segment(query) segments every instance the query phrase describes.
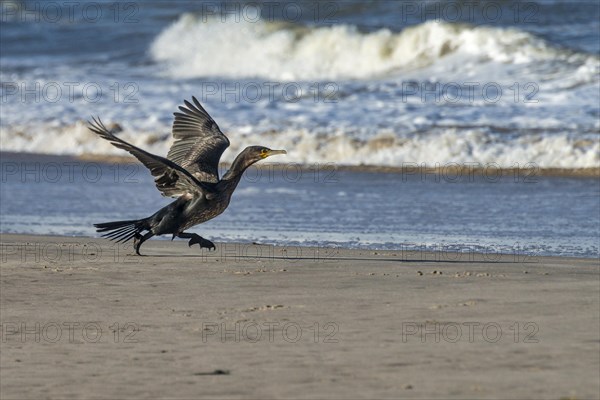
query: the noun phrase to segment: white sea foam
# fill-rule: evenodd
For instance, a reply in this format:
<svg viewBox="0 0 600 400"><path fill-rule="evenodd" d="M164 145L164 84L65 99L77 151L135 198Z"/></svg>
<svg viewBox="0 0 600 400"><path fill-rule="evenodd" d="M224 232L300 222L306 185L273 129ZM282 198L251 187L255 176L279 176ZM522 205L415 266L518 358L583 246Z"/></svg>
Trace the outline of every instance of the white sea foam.
<svg viewBox="0 0 600 400"><path fill-rule="evenodd" d="M541 167L579 168L600 166L600 122L598 115L600 61L596 55L558 49L531 34L514 29L427 22L396 33L384 29L366 34L354 26L310 27L260 21L256 23L210 20L205 21L186 13L157 36L148 51L161 63L147 67L148 75L139 79L139 71L122 79L136 82L136 103L115 102L112 97L113 75L98 75L94 68L66 66L52 70L52 78L62 81L101 82L104 95L98 103L63 95L60 101L34 101L26 95L5 96L0 113L0 146L3 151L34 152L57 154L126 154L88 131L82 119L98 114L107 124L118 123L123 129L118 136L154 153L164 155L172 142L170 134L171 114L182 100L196 94L233 143L222 158L229 163L244 146L258 144L289 150L283 162L399 166L404 163L435 164L475 162L510 167L534 162ZM314 99L310 81L297 82L306 95L295 102L264 95L256 102L222 100L221 94L203 99L199 80L185 78L220 76L212 81L222 84L252 82L246 78L259 76L259 82L278 80L323 80L336 78L336 97L330 102ZM423 84L479 82L479 89L472 102L464 96L458 101L425 101L420 93L407 96L403 84L410 80ZM52 83L42 67L22 72L0 71L0 80L30 87ZM498 102L491 102L482 95L481 88L488 81L500 86L504 94ZM532 103L525 100L528 83L537 88ZM132 70L121 66L120 73L126 74Z"/></svg>
<svg viewBox="0 0 600 400"><path fill-rule="evenodd" d="M332 131L325 135L302 129L289 129L276 132L241 133L234 130L227 132L233 144L223 155L223 161L231 162L242 148L247 145L262 143L274 148L288 149L288 156L277 161L307 164L322 163L334 163L345 165L399 166L411 163L433 167L453 163L477 163L508 168L533 163L542 168L587 168L600 166L600 141L592 136L587 138L566 134L545 135L532 133L515 137L500 137L481 128L461 129L449 127L436 129L424 134L400 137L389 130L363 140L345 135L343 131ZM124 152L101 140L87 130L83 121L74 125L62 128L47 128L44 132L26 131L11 132L4 128L1 133L1 148L6 151L34 152L60 154L99 154L124 155ZM121 132L119 136L149 151L162 155L167 154L172 138L146 132Z"/></svg>
<svg viewBox="0 0 600 400"><path fill-rule="evenodd" d="M328 27L301 27L288 24L260 21L253 23L242 20L236 22L233 17L226 20L197 17L191 14L183 14L177 21L163 31L155 40L151 47L151 54L158 61L164 62L168 76L179 78L206 77L212 76L241 78L258 77L283 80L354 79L370 78L429 65L451 54L461 54L478 63L489 62L521 64L539 60L556 59L570 60L574 54L550 46L544 41L526 32L511 28L482 27L431 21L407 28L399 33L384 29L365 34L352 25L339 25Z"/></svg>

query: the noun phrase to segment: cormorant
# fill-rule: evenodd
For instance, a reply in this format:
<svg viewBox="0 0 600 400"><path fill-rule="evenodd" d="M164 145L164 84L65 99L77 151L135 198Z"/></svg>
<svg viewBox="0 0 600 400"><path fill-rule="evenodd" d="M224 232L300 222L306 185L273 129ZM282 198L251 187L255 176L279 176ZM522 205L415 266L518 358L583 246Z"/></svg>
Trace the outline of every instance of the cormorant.
<svg viewBox="0 0 600 400"><path fill-rule="evenodd" d="M102 236L118 242L126 242L133 238L135 251L139 255L140 246L154 235L171 234L175 237L190 239L188 245L199 244L201 248L215 249L215 244L197 234L185 232L189 228L218 216L228 207L231 197L245 170L251 165L272 155L286 154L286 150L273 150L260 146L251 146L246 148L238 155L225 175L219 180L218 165L222 154L230 142L196 98L192 97L193 104L185 100L185 106L179 106L180 112L176 112L172 130L174 141L166 158L149 153L119 138L106 128L99 118L89 122L89 129L118 148L128 151L146 166L153 176L158 190L165 196L178 198L149 217L141 219L94 224L98 232L105 232Z"/></svg>

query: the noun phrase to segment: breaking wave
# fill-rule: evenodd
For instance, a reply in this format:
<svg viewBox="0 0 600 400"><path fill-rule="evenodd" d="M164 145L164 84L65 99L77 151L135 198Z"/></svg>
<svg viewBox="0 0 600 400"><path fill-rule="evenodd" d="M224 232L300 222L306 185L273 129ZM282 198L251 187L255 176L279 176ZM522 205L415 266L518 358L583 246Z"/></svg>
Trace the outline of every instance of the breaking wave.
<svg viewBox="0 0 600 400"><path fill-rule="evenodd" d="M171 113L182 99L194 95L202 98L198 81L186 79L215 77L221 85L255 77L267 82L299 80L308 95L289 103L263 95L258 102L223 101L223 95L207 98L207 109L231 139L232 146L224 155L224 161L232 161L242 145L260 144L289 150L285 162L383 166L400 166L404 163L435 164L472 162L509 168L517 164L534 163L543 168L600 168L600 129L598 99L600 80L600 59L598 55L566 50L519 29L425 21L396 33L386 28L367 33L352 25L310 27L280 22L206 19L187 12L155 36L147 49L156 62L141 69L121 67L122 79L136 82L143 104L120 107L111 99L114 75L99 74L87 64L50 70L53 79L105 82L105 95L98 104L64 97L59 101L23 101L23 93L11 97L0 86L0 94L15 101L3 102L0 126L0 148L5 151L69 154L121 155L125 154L89 132L81 119L97 114L106 122L122 126L121 138L157 154L166 154L171 142ZM415 80L425 92L425 84L446 83L491 82L505 92L500 102L462 99L457 102L425 101L422 93L408 94L402 83ZM0 71L1 81L45 85L50 81L43 68ZM337 79L339 97L330 102L313 100L312 81ZM535 101L526 101L530 86L535 88Z"/></svg>
<svg viewBox="0 0 600 400"><path fill-rule="evenodd" d="M339 25L328 27L307 27L278 22L233 20L208 19L186 13L159 34L152 44L150 51L153 58L165 65L167 75L173 78L215 77L242 78L256 77L285 80L366 79L427 66L450 55L459 54L476 63L488 62L518 64L542 60L562 60L569 63L583 64L590 55L560 49L529 33L517 29L478 26L430 21L407 28L398 33L386 29L365 33L351 25Z"/></svg>
<svg viewBox="0 0 600 400"><path fill-rule="evenodd" d="M476 163L504 168L511 168L532 163L541 168L558 168L571 169L600 167L600 142L595 134L583 135L556 134L550 135L522 132L517 137L499 136L483 128L435 128L427 133L400 137L390 131L383 131L369 138L361 139L349 136L341 130L337 132L317 133L302 128L278 131L246 133L241 129L233 129L227 133L232 142L231 147L224 153L222 161L230 163L245 145L262 143L274 148L288 149L288 154L282 162L307 164L322 163L357 166L361 165L398 167L410 163L431 167L443 166L449 163ZM82 121L72 126L45 128L43 132L35 130L2 131L1 150L8 151L59 154L81 154L126 155L123 151L115 148L109 143L99 139L87 129L86 124ZM166 155L172 142L171 136L147 132L123 132L118 134L122 138L155 154Z"/></svg>

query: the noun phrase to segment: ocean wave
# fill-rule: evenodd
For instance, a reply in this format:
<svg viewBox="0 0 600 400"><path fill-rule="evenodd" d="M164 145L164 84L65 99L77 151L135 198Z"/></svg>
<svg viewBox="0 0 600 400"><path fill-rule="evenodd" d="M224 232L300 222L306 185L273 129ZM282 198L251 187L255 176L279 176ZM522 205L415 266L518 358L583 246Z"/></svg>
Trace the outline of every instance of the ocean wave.
<svg viewBox="0 0 600 400"><path fill-rule="evenodd" d="M285 148L289 153L282 162L309 165L317 163L355 166L364 165L369 166L400 167L408 164L436 168L453 163L462 164L468 163L505 168L512 168L533 165L540 168L555 168L572 169L600 167L600 143L597 133L584 134L529 132L520 132L516 135L499 135L484 127L438 127L427 132L402 136L388 129L365 139L360 139L342 131L316 132L303 128L249 133L234 128L226 134L232 139L232 146L224 152L222 162L231 162L243 147L259 143L274 148ZM84 122L80 121L73 125L29 128L2 127L0 146L3 151L57 154L128 155L89 132ZM164 155L172 143L172 137L151 132L121 132L118 136L155 154Z"/></svg>
<svg viewBox="0 0 600 400"><path fill-rule="evenodd" d="M288 80L361 79L378 77L427 66L451 55L460 54L475 63L491 62L509 64L520 64L543 60L562 60L576 68L595 56L560 49L529 33L517 29L479 26L430 21L407 28L397 34L387 29L366 33L351 25L339 25L328 27L307 27L278 22L258 21L253 23L232 18L226 20L205 18L186 13L159 34L151 45L150 53L155 60L164 64L166 74L172 78L218 77L239 78L260 78ZM465 63L463 58L457 65Z"/></svg>

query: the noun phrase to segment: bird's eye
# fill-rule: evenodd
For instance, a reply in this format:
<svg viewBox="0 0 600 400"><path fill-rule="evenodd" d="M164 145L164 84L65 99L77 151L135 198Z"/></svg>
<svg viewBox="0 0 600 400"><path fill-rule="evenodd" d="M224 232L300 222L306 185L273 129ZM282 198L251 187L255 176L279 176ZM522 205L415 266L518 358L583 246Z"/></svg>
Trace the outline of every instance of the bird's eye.
<svg viewBox="0 0 600 400"><path fill-rule="evenodd" d="M262 149L260 153L261 157L265 158L265 156L266 158L268 154L268 150L266 149Z"/></svg>

